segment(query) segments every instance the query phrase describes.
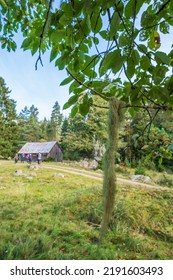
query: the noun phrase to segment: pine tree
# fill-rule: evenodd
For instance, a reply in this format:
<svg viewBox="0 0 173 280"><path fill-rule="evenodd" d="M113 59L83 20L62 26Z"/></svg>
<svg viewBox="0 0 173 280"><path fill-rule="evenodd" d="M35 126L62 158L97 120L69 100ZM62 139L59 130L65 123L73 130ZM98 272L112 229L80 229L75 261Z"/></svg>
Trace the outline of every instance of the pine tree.
<svg viewBox="0 0 173 280"><path fill-rule="evenodd" d="M56 101L52 109L51 116L51 118L47 126L48 139L51 140L60 141L61 128L62 122L62 115L60 111L60 106L58 102L59 101Z"/></svg>
<svg viewBox="0 0 173 280"><path fill-rule="evenodd" d="M17 123L16 106L16 102L12 99L10 99L10 92L8 88L7 88L4 80L1 76L0 79L0 128L1 126L0 133L0 156L5 157L3 158L13 157L17 150L17 146L18 142L17 143L18 127Z"/></svg>
<svg viewBox="0 0 173 280"><path fill-rule="evenodd" d="M20 113L19 116L19 123L20 127L19 132L19 140L21 144L20 143L21 147L25 142L35 142L39 141L41 132L40 128L40 124L38 118L39 113L38 108L36 108L33 104L29 109L26 105L24 108Z"/></svg>

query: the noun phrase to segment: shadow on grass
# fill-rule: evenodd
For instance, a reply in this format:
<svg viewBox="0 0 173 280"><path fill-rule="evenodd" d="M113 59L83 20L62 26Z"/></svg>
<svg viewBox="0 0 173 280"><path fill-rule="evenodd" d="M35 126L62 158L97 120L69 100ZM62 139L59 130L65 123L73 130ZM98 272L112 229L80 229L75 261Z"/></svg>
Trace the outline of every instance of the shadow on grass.
<svg viewBox="0 0 173 280"><path fill-rule="evenodd" d="M170 235L159 230L153 230L143 225L140 229L141 233L146 234L151 237L157 238L158 239L162 241L168 242L169 243L173 243L173 236Z"/></svg>

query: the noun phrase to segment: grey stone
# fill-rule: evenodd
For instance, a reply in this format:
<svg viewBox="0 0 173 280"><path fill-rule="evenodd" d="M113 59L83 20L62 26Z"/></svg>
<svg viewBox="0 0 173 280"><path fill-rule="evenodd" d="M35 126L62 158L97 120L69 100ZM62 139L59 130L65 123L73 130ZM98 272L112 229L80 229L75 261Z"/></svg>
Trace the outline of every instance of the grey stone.
<svg viewBox="0 0 173 280"><path fill-rule="evenodd" d="M22 170L16 170L14 175L17 176L22 176L23 174Z"/></svg>
<svg viewBox="0 0 173 280"><path fill-rule="evenodd" d="M92 169L96 169L98 166L98 162L96 160L92 160L89 164L89 168Z"/></svg>
<svg viewBox="0 0 173 280"><path fill-rule="evenodd" d="M0 190L5 189L7 188L3 186L0 186Z"/></svg>
<svg viewBox="0 0 173 280"><path fill-rule="evenodd" d="M142 182L149 183L151 182L151 178L149 176L139 175L134 175L130 178L134 181L138 181Z"/></svg>
<svg viewBox="0 0 173 280"><path fill-rule="evenodd" d="M38 170L39 169L37 165L30 165L29 169L30 168L32 170Z"/></svg>
<svg viewBox="0 0 173 280"><path fill-rule="evenodd" d="M60 173L56 173L55 176L58 177L64 178L65 177L64 174Z"/></svg>
<svg viewBox="0 0 173 280"><path fill-rule="evenodd" d="M26 176L26 177L28 180L32 180L34 178L31 176Z"/></svg>

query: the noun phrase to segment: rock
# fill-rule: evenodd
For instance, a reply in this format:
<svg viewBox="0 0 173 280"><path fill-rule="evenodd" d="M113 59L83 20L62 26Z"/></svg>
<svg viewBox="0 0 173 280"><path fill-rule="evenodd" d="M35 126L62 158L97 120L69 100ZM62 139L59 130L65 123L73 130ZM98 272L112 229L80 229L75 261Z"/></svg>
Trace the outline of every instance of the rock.
<svg viewBox="0 0 173 280"><path fill-rule="evenodd" d="M84 168L96 169L98 166L98 162L94 159L95 160L90 161L92 160L83 160L79 162L79 166L83 167Z"/></svg>
<svg viewBox="0 0 173 280"><path fill-rule="evenodd" d="M28 180L32 180L34 178L31 176L26 176L26 177Z"/></svg>
<svg viewBox="0 0 173 280"><path fill-rule="evenodd" d="M23 174L22 170L16 170L14 175L17 176L22 176Z"/></svg>
<svg viewBox="0 0 173 280"><path fill-rule="evenodd" d="M134 175L130 178L134 181L138 181L142 182L149 183L151 182L151 178L149 176L139 175Z"/></svg>
<svg viewBox="0 0 173 280"><path fill-rule="evenodd" d="M65 177L64 174L60 173L56 173L55 176L63 178Z"/></svg>
<svg viewBox="0 0 173 280"><path fill-rule="evenodd" d="M5 189L7 188L3 186L0 186L0 190Z"/></svg>
<svg viewBox="0 0 173 280"><path fill-rule="evenodd" d="M87 166L91 169L97 169L98 166L98 162L96 160L92 160L89 164L89 166Z"/></svg>
<svg viewBox="0 0 173 280"><path fill-rule="evenodd" d="M37 165L30 165L29 169L30 168L32 170L38 170L39 169Z"/></svg>
<svg viewBox="0 0 173 280"><path fill-rule="evenodd" d="M89 166L89 162L86 160L82 160L84 161L80 161L79 165L84 168L88 168Z"/></svg>

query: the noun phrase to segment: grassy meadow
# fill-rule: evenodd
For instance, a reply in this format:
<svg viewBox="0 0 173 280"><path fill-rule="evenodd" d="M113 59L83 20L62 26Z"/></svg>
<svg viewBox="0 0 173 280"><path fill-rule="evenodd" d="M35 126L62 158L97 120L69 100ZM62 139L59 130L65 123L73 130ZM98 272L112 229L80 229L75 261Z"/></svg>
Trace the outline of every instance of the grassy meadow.
<svg viewBox="0 0 173 280"><path fill-rule="evenodd" d="M157 189L147 189L130 185L124 185L118 184L118 189L114 212L114 216L109 230L102 244L99 244L99 233L102 214L102 185L100 181L76 175L64 173L64 178L56 176L56 173L62 173L64 172L48 169L30 170L28 165L20 163L16 165L12 162L0 161L0 260L29 259L34 259L38 260L47 259L51 260L88 259L103 259L107 260L114 259L173 259L173 188ZM14 176L16 168L22 170L23 176Z"/></svg>

